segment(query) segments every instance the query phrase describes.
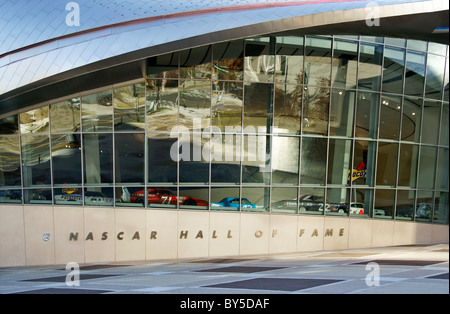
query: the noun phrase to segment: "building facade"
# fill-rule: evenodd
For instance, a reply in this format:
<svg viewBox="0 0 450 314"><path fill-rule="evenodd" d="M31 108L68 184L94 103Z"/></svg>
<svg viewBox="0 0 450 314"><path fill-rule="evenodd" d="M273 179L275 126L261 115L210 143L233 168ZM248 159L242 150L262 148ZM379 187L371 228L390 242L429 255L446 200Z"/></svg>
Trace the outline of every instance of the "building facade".
<svg viewBox="0 0 450 314"><path fill-rule="evenodd" d="M1 89L0 108L0 262L1 266L185 258L278 253L443 242L448 241L449 205L449 167L448 42L403 33L404 37L377 34L368 24L366 1L344 2L353 7L328 8L331 3L283 2L254 1L247 5L182 8L163 17L157 14L138 20L127 16L104 26L50 36L44 41L24 42L0 52ZM299 19L326 17L342 9L356 17L342 23L366 23L366 35L355 29L336 34L323 22L317 31L293 25ZM221 21L214 31L203 29L190 38L170 38L184 35L148 36L158 44L138 41L146 31L191 25L200 18L207 25ZM394 22L382 18L389 8L408 8L409 1L393 1L380 8L380 26ZM440 14L442 2L434 1L428 14ZM234 25L229 19L242 21L246 17L255 19L248 25ZM413 1L419 11L425 15L423 2ZM102 48L109 39L119 47ZM276 12L272 17L257 18L261 13ZM390 18L408 16L404 11ZM145 5L137 2L141 14Z"/></svg>

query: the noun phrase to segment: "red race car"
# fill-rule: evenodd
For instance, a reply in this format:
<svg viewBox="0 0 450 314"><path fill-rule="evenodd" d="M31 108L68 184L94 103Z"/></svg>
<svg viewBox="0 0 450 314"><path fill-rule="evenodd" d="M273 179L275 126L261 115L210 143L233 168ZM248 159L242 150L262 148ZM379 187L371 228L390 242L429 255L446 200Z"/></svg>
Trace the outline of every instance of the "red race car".
<svg viewBox="0 0 450 314"><path fill-rule="evenodd" d="M177 203L181 205L198 206L209 206L208 202L201 199L190 197L185 197L183 196L177 197L176 192L168 189L154 188L149 188L147 192L148 192L148 204L157 204L176 205ZM145 196L144 190L141 190L130 193L126 187L123 187L122 190L121 200L125 203L139 203L144 204Z"/></svg>

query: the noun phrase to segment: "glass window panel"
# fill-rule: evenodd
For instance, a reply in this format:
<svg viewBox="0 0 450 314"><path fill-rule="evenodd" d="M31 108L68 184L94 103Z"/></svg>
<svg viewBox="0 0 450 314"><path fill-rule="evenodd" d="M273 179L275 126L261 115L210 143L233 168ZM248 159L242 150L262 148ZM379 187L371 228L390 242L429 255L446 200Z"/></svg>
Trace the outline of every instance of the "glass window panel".
<svg viewBox="0 0 450 314"><path fill-rule="evenodd" d="M444 224L448 224L449 222L449 193L447 192L436 192L435 197L435 204L433 222L438 223Z"/></svg>
<svg viewBox="0 0 450 314"><path fill-rule="evenodd" d="M438 144L439 134L439 125L441 110L441 102L435 101L425 101L423 110L422 135L422 143L433 144Z"/></svg>
<svg viewBox="0 0 450 314"><path fill-rule="evenodd" d="M303 64L304 42L303 37L277 37L277 43L275 65L275 80L279 83L290 83L303 84Z"/></svg>
<svg viewBox="0 0 450 314"><path fill-rule="evenodd" d="M383 47L382 45L375 45L360 43L360 57L358 71L358 88L362 90L379 91L381 87L380 84L381 83Z"/></svg>
<svg viewBox="0 0 450 314"><path fill-rule="evenodd" d="M116 206L121 207L143 207L146 205L145 198L146 197L145 188L141 186L116 186L115 190L116 202ZM176 190L175 193L176 196Z"/></svg>
<svg viewBox="0 0 450 314"><path fill-rule="evenodd" d="M354 175L359 176L361 175L358 169L352 172L351 169L352 141L350 140L345 140L329 139L328 164L328 173L327 180L328 184L343 185L350 184L349 177L355 178ZM365 174L364 169L360 172Z"/></svg>
<svg viewBox="0 0 450 314"><path fill-rule="evenodd" d="M450 74L449 69L449 59L447 56L446 61L445 71L444 80L444 95L443 100L447 102L449 101L449 78Z"/></svg>
<svg viewBox="0 0 450 314"><path fill-rule="evenodd" d="M374 218L385 218L392 219L394 214L395 194L395 189L378 189L375 191Z"/></svg>
<svg viewBox="0 0 450 314"><path fill-rule="evenodd" d="M0 187L11 186L21 186L20 161L20 152L19 135L0 135Z"/></svg>
<svg viewBox="0 0 450 314"><path fill-rule="evenodd" d="M5 134L3 135L11 134L15 134L19 133L18 122L18 116L16 115L6 118L2 119L0 119L0 134Z"/></svg>
<svg viewBox="0 0 450 314"><path fill-rule="evenodd" d="M449 107L448 103L444 103L443 106L442 110L440 138L439 144L445 146L449 146Z"/></svg>
<svg viewBox="0 0 450 314"><path fill-rule="evenodd" d="M425 222L430 222L432 218L433 212L433 198L434 192L428 191L420 191L420 189L417 193L417 202L416 206L415 219L416 221Z"/></svg>
<svg viewBox="0 0 450 314"><path fill-rule="evenodd" d="M404 69L405 63L405 53L403 49L399 49L387 47L386 46L384 54L383 80L382 90L383 92L392 93L402 94L403 88Z"/></svg>
<svg viewBox="0 0 450 314"><path fill-rule="evenodd" d="M58 132L79 132L81 127L80 115L81 109L81 98L77 97L50 106L51 132L57 133Z"/></svg>
<svg viewBox="0 0 450 314"><path fill-rule="evenodd" d="M305 136L302 140L301 159L301 173L300 184L316 184L323 185L325 184L326 170L327 148L327 140L322 138L305 138Z"/></svg>
<svg viewBox="0 0 450 314"><path fill-rule="evenodd" d="M222 131L226 131L226 127L242 127L243 92L243 84L238 82L216 81L213 82L212 99L212 125L219 128Z"/></svg>
<svg viewBox="0 0 450 314"><path fill-rule="evenodd" d="M51 135L52 159L53 181L54 185L69 184L81 184L82 171L81 170L81 143L80 134L73 133L69 134Z"/></svg>
<svg viewBox="0 0 450 314"><path fill-rule="evenodd" d="M404 94L409 95L422 97L424 89L425 73L426 60L425 53L423 53L408 51L406 55L406 64L405 83L405 87Z"/></svg>
<svg viewBox="0 0 450 314"><path fill-rule="evenodd" d="M249 133L259 132L260 130L268 133L270 132L271 120L268 118L272 117L273 107L273 84L252 83L244 85L244 132Z"/></svg>
<svg viewBox="0 0 450 314"><path fill-rule="evenodd" d="M147 201L148 207L168 208L176 208L178 204L181 204L181 197L179 202L179 199L177 195L177 189L170 187L150 187L147 191ZM131 193L131 202L135 203L139 203L143 204L145 197L144 189L140 188L134 188L135 191Z"/></svg>
<svg viewBox="0 0 450 314"><path fill-rule="evenodd" d="M350 212L349 206L350 200L350 189L344 188L327 188L327 194L325 208L325 215L329 215L348 216Z"/></svg>
<svg viewBox="0 0 450 314"><path fill-rule="evenodd" d="M244 41L233 41L231 42L221 43L213 46L213 59L212 80L242 80L244 71Z"/></svg>
<svg viewBox="0 0 450 314"><path fill-rule="evenodd" d="M205 81L183 80L180 84L180 95L179 118L179 125L187 127L189 129L202 129L211 126L211 85L210 81Z"/></svg>
<svg viewBox="0 0 450 314"><path fill-rule="evenodd" d="M239 187L211 187L211 198L210 209L217 211L239 211L240 207Z"/></svg>
<svg viewBox="0 0 450 314"><path fill-rule="evenodd" d="M210 154L206 149L202 149L206 146L208 139L203 137L201 130L193 130L193 132L184 132L179 134L179 139L178 143L179 147L179 157L175 160L179 159L179 181L184 183L201 184L209 184L209 164ZM172 149L177 149L174 145ZM171 154L174 155L173 151Z"/></svg>
<svg viewBox="0 0 450 314"><path fill-rule="evenodd" d="M350 137L352 136L354 123L353 124L355 104L356 91L349 91L334 89L332 91L330 109L330 135Z"/></svg>
<svg viewBox="0 0 450 314"><path fill-rule="evenodd" d="M241 166L242 134L228 134L213 133L211 141L211 182L217 184L240 184Z"/></svg>
<svg viewBox="0 0 450 314"><path fill-rule="evenodd" d="M302 103L303 85L276 84L275 89L274 121L274 128L273 133L279 133L300 134L302 107Z"/></svg>
<svg viewBox="0 0 450 314"><path fill-rule="evenodd" d="M367 36L360 36L360 40L363 41L375 42L379 43L383 43L384 41L384 37Z"/></svg>
<svg viewBox="0 0 450 314"><path fill-rule="evenodd" d="M392 38L386 37L385 40L385 44L387 45L391 45L401 47L405 47L406 45L406 39L400 38Z"/></svg>
<svg viewBox="0 0 450 314"><path fill-rule="evenodd" d="M377 138L378 128L378 112L380 100L380 95L378 94L359 91L357 97L356 115L355 126L355 136L363 138Z"/></svg>
<svg viewBox="0 0 450 314"><path fill-rule="evenodd" d="M23 113L20 114L20 130L22 134L40 133L44 133L49 131L49 116L48 107L46 106L41 108L40 108Z"/></svg>
<svg viewBox="0 0 450 314"><path fill-rule="evenodd" d="M269 187L245 187L242 188L241 207L241 211L246 212L263 212L268 211L269 207L269 203L270 189Z"/></svg>
<svg viewBox="0 0 450 314"><path fill-rule="evenodd" d="M307 214L324 215L323 207L325 202L325 197L324 188L302 187L301 186L299 196L300 194L299 201L299 214Z"/></svg>
<svg viewBox="0 0 450 314"><path fill-rule="evenodd" d="M329 108L330 104L330 88L320 87L305 86L303 96L303 109L302 130L303 134L312 134L327 135L328 133Z"/></svg>
<svg viewBox="0 0 450 314"><path fill-rule="evenodd" d="M417 165L418 161L418 156L419 146L415 145L401 144L400 147L400 158L399 162L398 183L399 186L407 186L412 188L416 188Z"/></svg>
<svg viewBox="0 0 450 314"><path fill-rule="evenodd" d="M363 185L374 186L374 178L376 161L377 143L375 142L356 140L355 142L353 162L352 177L352 185Z"/></svg>
<svg viewBox="0 0 450 314"><path fill-rule="evenodd" d="M299 137L291 137L273 136L272 141L272 161L271 159L272 167L272 184L294 185L298 185L299 179L299 163L300 141Z"/></svg>
<svg viewBox="0 0 450 314"><path fill-rule="evenodd" d="M209 206L209 187L179 187L179 197L178 201L181 209L197 209L195 210L202 209L207 210Z"/></svg>
<svg viewBox="0 0 450 314"><path fill-rule="evenodd" d="M274 43L272 38L258 38L254 39L245 40L245 57L244 64L245 72L244 77L245 81L260 82L273 82L274 78L274 72L275 68L274 61Z"/></svg>
<svg viewBox="0 0 450 314"><path fill-rule="evenodd" d="M440 190L444 190L444 191L449 189L449 150L445 148L439 148L438 168L436 172L437 177L436 184L436 188Z"/></svg>
<svg viewBox="0 0 450 314"><path fill-rule="evenodd" d="M298 202L298 188L274 187L272 188L271 211L273 212L280 213L293 214L297 214Z"/></svg>
<svg viewBox="0 0 450 314"><path fill-rule="evenodd" d="M422 106L423 102L422 98L405 97L403 101L403 110L401 132L401 141L409 141L418 143L420 141L421 119Z"/></svg>
<svg viewBox="0 0 450 314"><path fill-rule="evenodd" d="M79 206L83 205L83 190L81 187L77 186L66 186L68 187L60 188L55 188L54 191L54 201L55 205L64 205L75 206L75 205Z"/></svg>
<svg viewBox="0 0 450 314"><path fill-rule="evenodd" d="M113 134L83 134L83 141L84 183L87 185L108 185L113 183Z"/></svg>
<svg viewBox="0 0 450 314"><path fill-rule="evenodd" d="M0 205L1 203L14 204L22 204L22 191L20 190L11 190L1 189L0 192Z"/></svg>
<svg viewBox="0 0 450 314"><path fill-rule="evenodd" d="M426 189L431 189L435 187L435 177L436 165L437 149L436 147L422 146L420 152L419 170L418 187Z"/></svg>
<svg viewBox="0 0 450 314"><path fill-rule="evenodd" d="M179 78L179 70L178 66L179 58L179 53L175 52L176 53L171 53L159 56L149 58L147 61L147 78L162 78L166 79L173 78Z"/></svg>
<svg viewBox="0 0 450 314"><path fill-rule="evenodd" d="M350 215L354 217L362 217L366 218L371 217L372 210L374 199L374 190L370 189L354 188L356 189L352 189L352 199L350 211Z"/></svg>
<svg viewBox="0 0 450 314"><path fill-rule="evenodd" d="M356 87L357 68L358 60L358 44L354 42L335 40L333 44L334 48L333 62L332 67L332 81L333 87L345 89L355 89Z"/></svg>
<svg viewBox="0 0 450 314"><path fill-rule="evenodd" d="M84 189L84 200L85 206L100 206L104 207L109 206L114 206L114 191L112 187L88 187Z"/></svg>
<svg viewBox="0 0 450 314"><path fill-rule="evenodd" d="M51 188L43 188L39 189L32 189L28 190L28 189L24 190L24 195L23 199L25 204L52 204L53 202L52 192Z"/></svg>
<svg viewBox="0 0 450 314"><path fill-rule="evenodd" d="M415 193L416 194L414 190L398 190L397 193L396 217L396 219L401 220L414 220L415 197Z"/></svg>
<svg viewBox="0 0 450 314"><path fill-rule="evenodd" d="M147 126L147 131L158 132L166 132L171 130L178 125L178 107L179 101L178 84L178 80L147 80Z"/></svg>
<svg viewBox="0 0 450 314"><path fill-rule="evenodd" d="M398 140L400 131L400 117L401 115L402 101L401 97L387 95L383 95L381 99L380 117L379 138L382 139Z"/></svg>
<svg viewBox="0 0 450 314"><path fill-rule="evenodd" d="M112 131L113 110L112 101L112 91L107 91L85 96L81 97L82 109L82 123L84 132Z"/></svg>
<svg viewBox="0 0 450 314"><path fill-rule="evenodd" d="M270 184L270 150L272 138L270 136L260 135L246 135L243 137L244 143L243 142L242 183L244 184Z"/></svg>
<svg viewBox="0 0 450 314"><path fill-rule="evenodd" d="M428 42L428 52L445 56L446 55L447 45L432 42Z"/></svg>
<svg viewBox="0 0 450 314"><path fill-rule="evenodd" d="M211 67L212 46L203 46L205 47L196 48L187 50L180 52L180 74L181 78L196 79L210 79L212 66Z"/></svg>
<svg viewBox="0 0 450 314"><path fill-rule="evenodd" d="M115 182L117 183L144 184L144 165L145 155L144 146L145 134L115 134Z"/></svg>
<svg viewBox="0 0 450 314"><path fill-rule="evenodd" d="M148 153L148 181L151 183L160 183L175 184L178 182L177 177L177 165L178 155L176 150L177 144L177 138L171 138L170 133L147 133L148 141L147 145ZM171 155L171 150L175 147L173 152L174 156Z"/></svg>
<svg viewBox="0 0 450 314"><path fill-rule="evenodd" d="M310 36L306 36L305 42L306 46L305 51L305 76L304 83L306 84L320 86L330 86L331 78L330 80L331 72L331 57L332 53L331 46L331 39L327 38L316 37Z"/></svg>
<svg viewBox="0 0 450 314"><path fill-rule="evenodd" d="M145 100L145 84L141 83L142 84L134 84L114 89L113 91L114 113L114 119L115 131L140 130L145 130L145 109L146 105Z"/></svg>
<svg viewBox="0 0 450 314"><path fill-rule="evenodd" d="M21 138L22 162L22 178L24 187L31 187L37 185L51 185L50 160L50 150L49 137L46 135L23 135Z"/></svg>
<svg viewBox="0 0 450 314"><path fill-rule="evenodd" d="M408 39L407 42L407 48L423 51L427 51L427 42L425 41L416 40Z"/></svg>
<svg viewBox="0 0 450 314"><path fill-rule="evenodd" d="M377 185L391 186L395 186L396 184L397 157L398 153L398 144L388 143L379 142L378 147L377 171L376 182Z"/></svg>
<svg viewBox="0 0 450 314"><path fill-rule="evenodd" d="M426 67L427 71L426 76L425 97L432 99L441 100L443 95L443 89L445 69L444 65L446 60L445 56L439 56L431 54L428 54L427 59L427 63Z"/></svg>

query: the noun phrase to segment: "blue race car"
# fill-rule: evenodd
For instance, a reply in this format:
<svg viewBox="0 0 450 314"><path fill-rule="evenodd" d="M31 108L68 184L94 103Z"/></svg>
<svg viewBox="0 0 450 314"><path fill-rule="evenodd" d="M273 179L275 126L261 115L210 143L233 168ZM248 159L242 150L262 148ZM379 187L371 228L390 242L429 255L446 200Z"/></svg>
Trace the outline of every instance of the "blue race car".
<svg viewBox="0 0 450 314"><path fill-rule="evenodd" d="M212 203L209 205L213 208L214 207L230 207L234 208L239 209L239 198L237 197L227 197L217 203ZM251 202L246 198L242 198L241 201L241 208L249 208L260 209L264 209L264 206L259 204L254 204Z"/></svg>

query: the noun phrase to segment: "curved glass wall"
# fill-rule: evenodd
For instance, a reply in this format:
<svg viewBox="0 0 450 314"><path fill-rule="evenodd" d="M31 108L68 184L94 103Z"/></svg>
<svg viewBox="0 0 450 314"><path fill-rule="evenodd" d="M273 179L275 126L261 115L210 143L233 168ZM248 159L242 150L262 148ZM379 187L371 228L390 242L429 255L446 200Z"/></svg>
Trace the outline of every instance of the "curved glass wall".
<svg viewBox="0 0 450 314"><path fill-rule="evenodd" d="M266 212L311 215L328 215L448 223L449 170L448 46L424 42L353 36L306 36L302 37L269 37L240 40L186 50L148 58L145 77L140 81L110 86L37 108L0 120L0 204L45 204L87 206L118 206L196 210Z"/></svg>

